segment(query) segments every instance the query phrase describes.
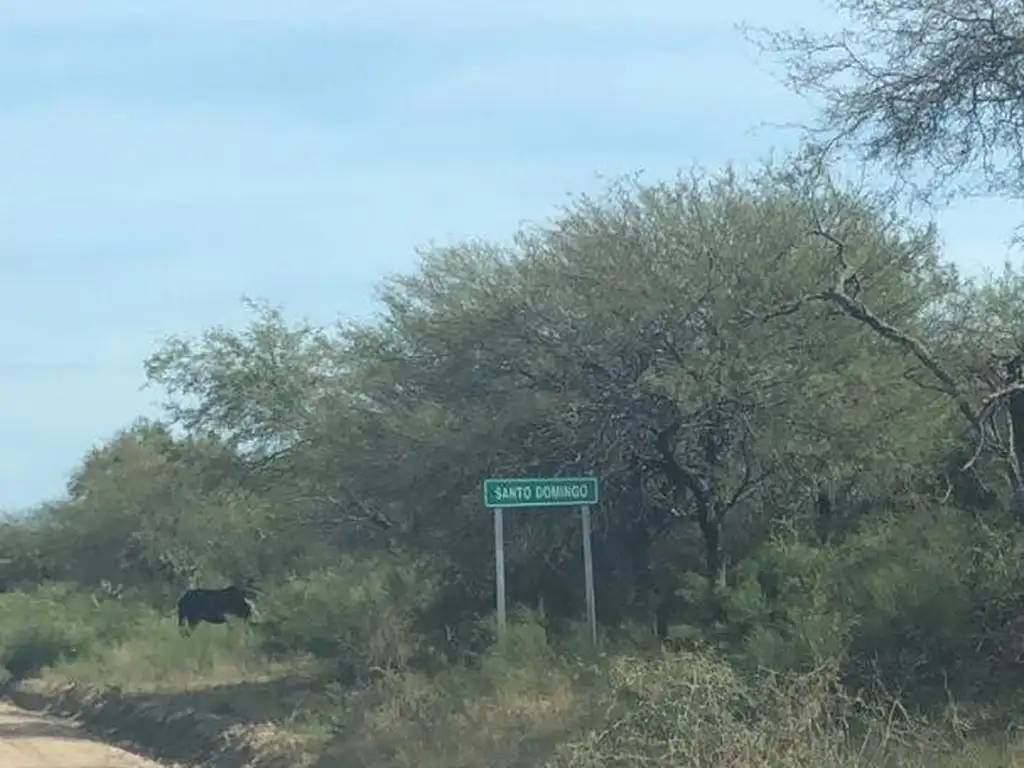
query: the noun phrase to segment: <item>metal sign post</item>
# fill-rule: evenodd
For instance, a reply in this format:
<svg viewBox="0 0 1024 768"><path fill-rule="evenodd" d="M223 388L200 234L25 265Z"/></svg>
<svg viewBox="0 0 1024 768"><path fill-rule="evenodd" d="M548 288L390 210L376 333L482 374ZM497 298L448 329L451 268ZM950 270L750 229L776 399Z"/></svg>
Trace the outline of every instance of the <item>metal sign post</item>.
<svg viewBox="0 0 1024 768"><path fill-rule="evenodd" d="M503 513L506 508L578 506L581 512L585 587L587 618L593 645L596 650L598 644L593 564L590 507L599 503L598 480L595 476L578 478L492 478L485 480L483 485L485 506L493 510L494 526L498 638L501 648L505 646L507 630L506 592L504 554Z"/></svg>
<svg viewBox="0 0 1024 768"><path fill-rule="evenodd" d="M583 546L587 616L590 629L593 648L597 650L598 644L596 614L596 599L595 595L591 537L591 528L590 505L583 505L581 509Z"/></svg>
<svg viewBox="0 0 1024 768"><path fill-rule="evenodd" d="M497 606L497 614L499 643L504 646L507 628L505 570L504 557L503 514L503 509L497 506L494 510L494 527Z"/></svg>

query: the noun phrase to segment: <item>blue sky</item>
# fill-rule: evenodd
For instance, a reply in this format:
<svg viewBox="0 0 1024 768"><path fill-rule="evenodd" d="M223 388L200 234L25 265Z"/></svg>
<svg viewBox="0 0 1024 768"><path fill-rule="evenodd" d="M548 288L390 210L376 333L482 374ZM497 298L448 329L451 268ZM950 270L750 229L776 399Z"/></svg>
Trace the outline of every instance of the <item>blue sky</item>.
<svg viewBox="0 0 1024 768"><path fill-rule="evenodd" d="M373 288L385 274L414 268L416 246L474 237L507 238L522 221L544 218L571 193L592 190L607 176L643 169L651 180L687 167L756 162L771 150L792 147L793 133L758 126L809 118L809 108L778 85L732 25L740 22L819 27L835 21L817 0L771 3L737 0L693 4L666 0L493 0L490 4L465 0L290 0L177 0L171 4L128 0L0 0L0 475L0 508L20 508L61 494L68 474L86 450L141 414L154 414L158 393L143 390L142 360L169 334L195 334L212 325L244 323L243 294L281 304L288 313L324 322L373 312ZM997 201L961 204L939 218L950 256L971 270L1001 264L1020 209Z"/></svg>

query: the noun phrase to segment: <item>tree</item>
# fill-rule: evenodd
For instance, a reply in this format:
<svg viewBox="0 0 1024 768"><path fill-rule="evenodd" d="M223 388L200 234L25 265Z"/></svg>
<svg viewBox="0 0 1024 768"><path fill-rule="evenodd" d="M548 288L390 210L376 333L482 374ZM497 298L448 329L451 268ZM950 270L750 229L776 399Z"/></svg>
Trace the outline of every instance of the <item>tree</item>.
<svg viewBox="0 0 1024 768"><path fill-rule="evenodd" d="M1019 0L835 0L835 6L849 21L839 33L819 34L803 30L782 33L754 30L753 37L762 48L782 58L791 88L822 99L825 105L812 134L826 145L851 147L864 160L882 164L926 197L938 191L995 193L1018 197L1024 194L1024 11Z"/></svg>
<svg viewBox="0 0 1024 768"><path fill-rule="evenodd" d="M468 243L426 252L417 272L389 280L381 289L383 312L376 321L319 330L263 311L245 332L214 331L195 341L175 341L150 361L150 374L171 393L171 414L194 440L210 434L238 449L243 486L271 505L281 530L307 548L400 547L447 565L454 604L467 612L486 608L493 598L491 532L480 502L480 480L495 475L599 474L604 501L595 516L595 554L603 616L611 617L650 600L659 581L696 568L720 585L730 562L757 548L781 516L805 530L842 527L843 521L892 504L893 489L921 486L923 468L939 461L952 434L946 396L914 385L925 365L850 323L834 301L803 302L843 274L828 236L850 241L843 258L856 267L861 294L901 327L924 330L929 315L958 288L957 280L940 261L934 231L914 229L854 189L841 189L819 176L770 168L743 180L731 171L647 186L625 179L597 198L579 197L547 225L518 232L511 245ZM510 596L516 601L544 597L548 608L562 615L580 606L578 526L566 515L511 515L506 536Z"/></svg>
<svg viewBox="0 0 1024 768"><path fill-rule="evenodd" d="M162 387L167 395L164 405L168 418L191 434L214 433L231 446L257 460L267 460L279 453L287 453L299 442L304 429L316 418L316 402L332 393L340 368L328 338L319 330L304 322L290 328L279 309L248 300L244 303L257 317L242 334L222 328L212 328L196 340L172 338L145 362L148 383Z"/></svg>
<svg viewBox="0 0 1024 768"><path fill-rule="evenodd" d="M167 594L188 586L196 576L209 580L242 579L255 573L271 574L284 565L268 557L273 520L263 499L239 486L240 465L231 448L215 440L199 438L176 439L162 424L141 420L88 453L68 484L68 498L49 507L44 513L47 550L44 554L56 576L92 585L104 580Z"/></svg>
<svg viewBox="0 0 1024 768"><path fill-rule="evenodd" d="M931 200L942 190L950 197L977 192L1019 197L1024 193L1024 15L1019 0L837 0L837 7L850 22L839 34L757 31L754 36L762 48L782 57L792 89L823 98L824 104L807 154L820 160L835 148L852 148L861 159L894 172L898 185L909 184L919 199ZM1007 325L1005 296L1014 276L1008 273L999 284L965 287L965 293L932 315L932 344L893 324L840 286L822 296L836 307L917 357L928 370L931 383L946 392L970 427L972 446L964 457L963 445L951 453L961 463L951 471L950 488L964 498L966 470L967 495L990 507L992 495L979 474L979 461L985 454L1003 466L1016 498L1016 515L1024 517L1024 380L1021 369L1024 332L1016 320ZM979 321L983 304L1000 314L998 323ZM971 332L957 321L971 321ZM842 240L834 240L841 255Z"/></svg>
<svg viewBox="0 0 1024 768"><path fill-rule="evenodd" d="M840 489L835 507L850 508L849 490L887 489L940 447L948 432L948 418L922 418L941 398L923 396L909 381L905 360L822 305L811 313L768 318L774 306L814 289L837 271L830 244L813 236L823 202L829 223L858 242L850 257L869 278L864 290L902 322L914 325L955 283L939 263L933 232L918 232L873 207L864 196L824 185L813 198L802 184L769 171L745 181L728 172L714 178L695 178L651 186L621 183L599 199L580 198L547 227L521 232L512 248L470 244L428 253L418 274L393 281L382 294L387 311L382 325L352 329L349 356L363 373L373 412L406 450L404 464L430 480L428 493L417 493L418 524L477 584L487 578L489 534L479 508L479 481L489 474L598 473L606 500L597 522L606 575L618 570L615 581L643 584L659 541L676 537L674 570L684 568L678 535L696 525L708 578L722 582L729 549L727 529L742 540L780 514L801 514L826 484ZM563 570L573 557L567 521L550 515L508 533L510 578L553 557Z"/></svg>
<svg viewBox="0 0 1024 768"><path fill-rule="evenodd" d="M310 535L303 545L329 544L344 539L351 546L353 525L388 529L389 521L378 515L368 515L363 498L355 494L336 465L338 454L361 450L352 419L339 426L339 413L351 413L349 376L336 333L303 322L290 324L279 309L249 301L245 302L256 317L242 332L214 327L196 339L172 338L145 362L149 384L164 389L167 419L193 438L220 441L236 455L237 483L273 506L277 529L302 529Z"/></svg>

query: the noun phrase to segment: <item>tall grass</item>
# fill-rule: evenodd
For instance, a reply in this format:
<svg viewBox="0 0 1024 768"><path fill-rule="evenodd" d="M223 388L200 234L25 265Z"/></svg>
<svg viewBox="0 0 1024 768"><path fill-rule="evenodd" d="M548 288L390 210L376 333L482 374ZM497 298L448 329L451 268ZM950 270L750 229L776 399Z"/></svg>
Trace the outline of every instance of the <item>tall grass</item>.
<svg viewBox="0 0 1024 768"><path fill-rule="evenodd" d="M430 675L400 665L416 641L400 607L386 607L384 589L349 589L325 619L308 605L327 607L341 585L332 571L303 585L293 582L268 598L270 621L264 625L200 626L189 638L180 637L173 618L136 603L97 599L62 585L0 595L0 661L13 675L57 683L73 680L92 689L115 688L154 702L227 713L275 739L315 751L325 764L389 768L449 768L502 767L601 768L640 766L858 768L862 766L1016 766L1012 744L1000 739L970 741L961 716L925 720L907 713L895 700L857 698L841 687L834 664L799 673L752 672L706 650L671 654L618 647L602 656L549 637L541 620L528 612L514 612L504 648L493 646L466 665L452 665ZM334 657L314 662L307 653L284 653L282 638L293 638L300 649L312 650L303 637L327 643L340 620L358 610L360 600L381 609L335 641ZM342 679L340 666L388 659L392 667L354 686ZM348 647L365 642L364 656L353 657ZM310 602L287 608L299 590ZM288 685L255 683L288 679ZM494 632L487 620L480 631Z"/></svg>

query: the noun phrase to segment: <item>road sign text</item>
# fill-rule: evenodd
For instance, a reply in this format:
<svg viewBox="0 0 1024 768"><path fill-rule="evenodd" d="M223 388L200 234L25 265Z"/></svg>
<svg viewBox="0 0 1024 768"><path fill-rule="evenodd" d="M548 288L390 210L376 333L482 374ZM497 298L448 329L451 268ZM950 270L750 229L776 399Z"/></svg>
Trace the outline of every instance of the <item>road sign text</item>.
<svg viewBox="0 0 1024 768"><path fill-rule="evenodd" d="M491 508L539 507L544 506L573 506L596 505L598 501L598 479L593 477L582 477L578 478L512 478L508 479L494 478L484 480L484 498L486 507Z"/></svg>

